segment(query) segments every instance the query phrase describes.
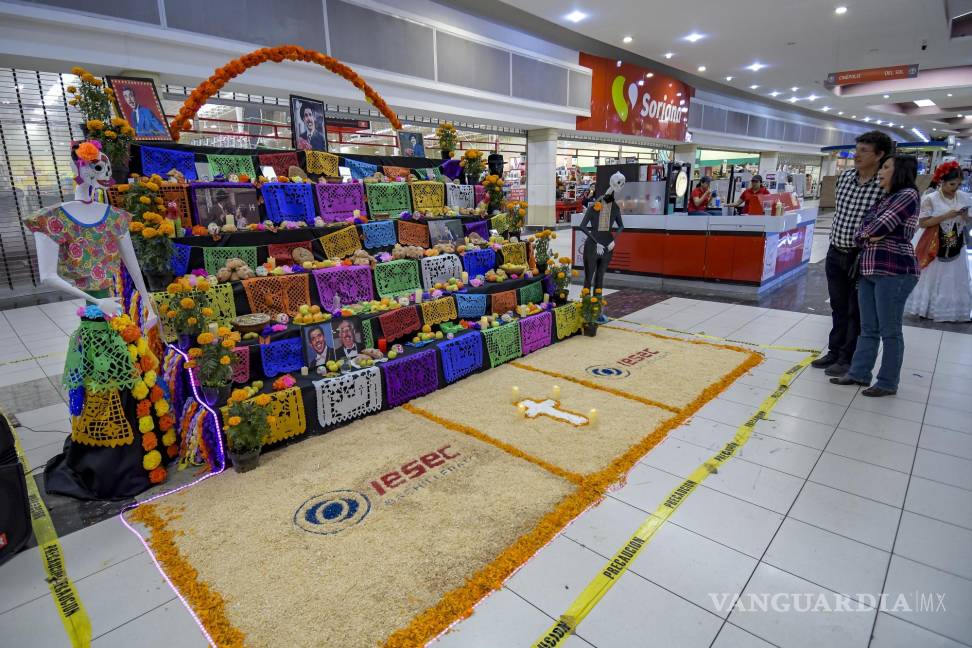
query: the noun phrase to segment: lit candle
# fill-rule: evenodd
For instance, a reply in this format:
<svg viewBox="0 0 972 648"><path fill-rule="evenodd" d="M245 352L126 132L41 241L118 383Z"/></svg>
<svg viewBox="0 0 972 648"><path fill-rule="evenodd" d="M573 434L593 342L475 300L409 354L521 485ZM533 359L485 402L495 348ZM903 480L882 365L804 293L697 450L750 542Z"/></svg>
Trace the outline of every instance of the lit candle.
<svg viewBox="0 0 972 648"><path fill-rule="evenodd" d="M560 398L561 390L560 386L555 384L551 389L551 394L552 398L556 400Z"/></svg>
<svg viewBox="0 0 972 648"><path fill-rule="evenodd" d="M303 376L307 376L309 371L308 367L306 366L302 366L301 369L301 375Z"/></svg>
<svg viewBox="0 0 972 648"><path fill-rule="evenodd" d="M592 407L588 413L588 419L591 425L596 425L598 421L598 411Z"/></svg>
<svg viewBox="0 0 972 648"><path fill-rule="evenodd" d="M543 299L543 303L548 303L549 301L550 296L548 293L544 293Z"/></svg>
<svg viewBox="0 0 972 648"><path fill-rule="evenodd" d="M461 274L461 280L463 284L468 283L469 274L465 271L464 270Z"/></svg>
<svg viewBox="0 0 972 648"><path fill-rule="evenodd" d="M235 215L231 213L226 215L226 225L231 226L236 226L235 219Z"/></svg>
<svg viewBox="0 0 972 648"><path fill-rule="evenodd" d="M517 405L520 416L526 417L527 409L524 404L521 403Z"/></svg>
<svg viewBox="0 0 972 648"><path fill-rule="evenodd" d="M218 334L218 323L214 322L210 322L208 325L208 330L213 336L217 336Z"/></svg>
<svg viewBox="0 0 972 648"><path fill-rule="evenodd" d="M417 303L421 303L423 298L423 291L420 289L416 289L415 292L415 302Z"/></svg>
<svg viewBox="0 0 972 648"><path fill-rule="evenodd" d="M377 344L378 344L378 348L382 353L386 353L387 351L387 342L386 338L379 338Z"/></svg>
<svg viewBox="0 0 972 648"><path fill-rule="evenodd" d="M480 321L480 325L482 329L486 330L489 326L489 322L486 316L482 316Z"/></svg>
<svg viewBox="0 0 972 648"><path fill-rule="evenodd" d="M517 404L520 400L520 391L518 386L512 386L511 390L511 394L512 402Z"/></svg>

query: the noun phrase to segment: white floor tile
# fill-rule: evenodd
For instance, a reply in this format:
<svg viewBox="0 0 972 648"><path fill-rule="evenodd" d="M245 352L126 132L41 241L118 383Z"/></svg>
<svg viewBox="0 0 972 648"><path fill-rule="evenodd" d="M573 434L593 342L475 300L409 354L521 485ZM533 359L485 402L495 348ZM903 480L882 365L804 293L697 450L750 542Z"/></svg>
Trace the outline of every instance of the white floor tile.
<svg viewBox="0 0 972 648"><path fill-rule="evenodd" d="M925 407L923 403L891 397L874 398L858 394L855 398L852 405L854 409L872 413L878 413L883 415L920 423L924 417Z"/></svg>
<svg viewBox="0 0 972 648"><path fill-rule="evenodd" d="M822 485L808 482L794 504L789 516L801 521L805 522L886 551L891 551L900 511L896 508Z"/></svg>
<svg viewBox="0 0 972 648"><path fill-rule="evenodd" d="M826 449L828 453L850 458L873 464L905 473L910 473L914 458L915 450L914 446L895 442L846 429L838 428Z"/></svg>
<svg viewBox="0 0 972 648"><path fill-rule="evenodd" d="M25 646L50 647L70 646L71 644L66 634L52 596L45 596L34 600L24 605L0 614L0 637L2 637L4 646L18 647Z"/></svg>
<svg viewBox="0 0 972 648"><path fill-rule="evenodd" d="M972 530L967 529L904 511L894 548L894 553L956 575L972 580Z"/></svg>
<svg viewBox="0 0 972 648"><path fill-rule="evenodd" d="M738 627L730 623L726 623L721 630L711 648L773 648L773 645Z"/></svg>
<svg viewBox="0 0 972 648"><path fill-rule="evenodd" d="M910 612L891 609L887 610L891 615L965 644L972 644L972 625L969 621L969 611L972 607L972 582L898 556L893 555L885 588L889 601L895 601L900 593L904 596L912 608ZM919 597L923 595L933 604L923 608L915 595L917 591ZM938 606L938 595L943 595L944 610Z"/></svg>
<svg viewBox="0 0 972 648"><path fill-rule="evenodd" d="M476 607L472 616L458 624L446 634L430 644L430 648L492 648L496 646L527 646L536 641L552 624L553 620L506 588L502 588L491 595ZM562 645L572 648L580 648L591 645L572 635ZM92 648L101 648L96 643Z"/></svg>
<svg viewBox="0 0 972 648"><path fill-rule="evenodd" d="M925 424L941 427L967 433L972 433L972 421L968 412L939 406L928 407L924 421Z"/></svg>
<svg viewBox="0 0 972 648"><path fill-rule="evenodd" d="M791 384L788 393L794 395L844 406L848 406L854 398L856 393L855 389L851 387L834 385L829 383L798 380Z"/></svg>
<svg viewBox="0 0 972 648"><path fill-rule="evenodd" d="M0 387L4 387L42 378L47 377L34 359L28 362L18 363L15 369L5 370L0 373Z"/></svg>
<svg viewBox="0 0 972 648"><path fill-rule="evenodd" d="M962 458L972 460L972 434L965 433L929 425L923 425L918 447ZM968 415L972 420L972 412Z"/></svg>
<svg viewBox="0 0 972 648"><path fill-rule="evenodd" d="M63 403L59 403L37 409L16 413L18 421L24 426L37 430L42 430L46 424L65 419L69 414L67 405Z"/></svg>
<svg viewBox="0 0 972 648"><path fill-rule="evenodd" d="M802 419L835 426L839 423L846 409L844 406L811 399L787 393L777 403L773 411Z"/></svg>
<svg viewBox="0 0 972 648"><path fill-rule="evenodd" d="M840 423L840 427L874 436L915 446L918 440L921 424L916 422L862 410L851 407L846 413Z"/></svg>
<svg viewBox="0 0 972 648"><path fill-rule="evenodd" d="M825 452L811 474L809 479L813 482L879 501L892 506L899 507L903 506L908 480L908 474L853 459Z"/></svg>
<svg viewBox="0 0 972 648"><path fill-rule="evenodd" d="M754 413L756 408L743 404L730 401L718 397L710 401L696 412L695 417L700 417L721 423L733 426L737 426L749 419Z"/></svg>
<svg viewBox="0 0 972 648"><path fill-rule="evenodd" d="M828 589L856 599L859 594L878 594L881 590L890 557L889 553L788 517L784 522L763 558L764 562Z"/></svg>
<svg viewBox="0 0 972 648"><path fill-rule="evenodd" d="M947 390L943 388L936 388L929 393L928 402L930 411L938 407L942 407L953 410L961 411L967 414L972 414L972 399L969 395L956 391Z"/></svg>
<svg viewBox="0 0 972 648"><path fill-rule="evenodd" d="M625 573L577 629L580 635L599 648L629 648L636 645L643 645L646 637L651 637L651 642L661 646L677 646L685 648L708 648L721 626L721 619L650 582L635 574Z"/></svg>
<svg viewBox="0 0 972 648"><path fill-rule="evenodd" d="M731 622L777 645L796 648L818 648L823 645L832 648L859 648L867 645L876 611L872 610L857 612L817 611L799 612L792 609L785 611L775 611L771 609L765 612L761 610L742 612L734 610L730 618ZM756 595L780 593L802 594L805 600L815 601L822 596L832 607L836 607L841 596L766 564L760 564L745 591Z"/></svg>
<svg viewBox="0 0 972 648"><path fill-rule="evenodd" d="M953 486L915 476L912 476L905 504L905 509L929 517L961 526L967 529L972 529L972 498L966 490Z"/></svg>
<svg viewBox="0 0 972 648"><path fill-rule="evenodd" d="M879 612L869 648L937 648L963 648L961 644L929 631L883 612Z"/></svg>
<svg viewBox="0 0 972 648"><path fill-rule="evenodd" d="M38 432L31 431L23 428L19 428L15 431L24 451L33 450L40 447L54 443L62 443L67 433L55 430ZM36 468L32 464L31 468Z"/></svg>
<svg viewBox="0 0 972 648"><path fill-rule="evenodd" d="M29 450L25 450L24 455L32 471L43 468L50 459L58 455L63 451L64 443L64 436L45 445L39 446Z"/></svg>
<svg viewBox="0 0 972 648"><path fill-rule="evenodd" d="M168 648L175 646L182 648L202 648L209 645L207 640L190 614L180 601L176 598L125 624L95 639L92 643L92 648L128 648L135 645L141 648Z"/></svg>
<svg viewBox="0 0 972 648"><path fill-rule="evenodd" d="M595 575L599 573L607 561L595 553L562 536L558 536L527 563L507 581L506 587L536 606L553 619L559 618Z"/></svg>
<svg viewBox="0 0 972 648"><path fill-rule="evenodd" d="M972 490L972 461L958 457L943 454L929 450L918 448L913 473L917 476L942 482L968 490Z"/></svg>
<svg viewBox="0 0 972 648"><path fill-rule="evenodd" d="M774 411L769 414L768 419L759 421L753 430L761 434L782 439L821 450L825 448L834 432L834 426L803 420Z"/></svg>

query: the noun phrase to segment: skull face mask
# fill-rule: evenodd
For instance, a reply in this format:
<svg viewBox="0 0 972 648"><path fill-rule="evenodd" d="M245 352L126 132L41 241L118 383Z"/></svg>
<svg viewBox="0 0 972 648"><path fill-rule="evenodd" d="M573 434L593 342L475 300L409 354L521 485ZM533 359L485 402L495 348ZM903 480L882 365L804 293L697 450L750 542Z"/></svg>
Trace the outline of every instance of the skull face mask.
<svg viewBox="0 0 972 648"><path fill-rule="evenodd" d="M107 156L101 150L100 142L94 141L87 141L72 147L72 158L78 170L75 180L79 187L89 195L93 195L96 188L109 188L113 183L111 176L112 171L111 164Z"/></svg>
<svg viewBox="0 0 972 648"><path fill-rule="evenodd" d="M626 181L624 175L620 172L616 172L610 177L609 181L610 187L608 193L617 193L624 185Z"/></svg>

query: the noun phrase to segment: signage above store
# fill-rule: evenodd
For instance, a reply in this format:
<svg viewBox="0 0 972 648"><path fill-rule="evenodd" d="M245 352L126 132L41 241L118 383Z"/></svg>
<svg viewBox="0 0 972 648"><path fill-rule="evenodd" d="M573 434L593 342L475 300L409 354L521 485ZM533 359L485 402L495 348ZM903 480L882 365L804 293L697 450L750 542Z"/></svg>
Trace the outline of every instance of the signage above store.
<svg viewBox="0 0 972 648"><path fill-rule="evenodd" d="M871 82L918 77L918 63L909 65L903 65L835 72L828 75L826 82L827 86L840 86Z"/></svg>
<svg viewBox="0 0 972 648"><path fill-rule="evenodd" d="M630 64L581 53L579 59L579 64L592 69L591 117L576 117L576 130L634 135L682 142L685 138L689 108L695 88L673 78Z"/></svg>

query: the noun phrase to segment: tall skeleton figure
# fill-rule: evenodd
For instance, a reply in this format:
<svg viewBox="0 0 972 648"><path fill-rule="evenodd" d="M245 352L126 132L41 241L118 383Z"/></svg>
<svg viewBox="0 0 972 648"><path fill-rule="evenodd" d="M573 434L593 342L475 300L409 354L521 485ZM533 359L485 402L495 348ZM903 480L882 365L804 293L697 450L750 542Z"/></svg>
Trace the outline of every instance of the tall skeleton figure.
<svg viewBox="0 0 972 648"><path fill-rule="evenodd" d="M578 228L586 235L583 256L585 276L583 286L593 291L602 288L604 275L613 255L615 239L624 229L619 207L614 198L614 194L620 190L626 182L623 173L617 172L610 177L610 185L605 194L589 206Z"/></svg>

